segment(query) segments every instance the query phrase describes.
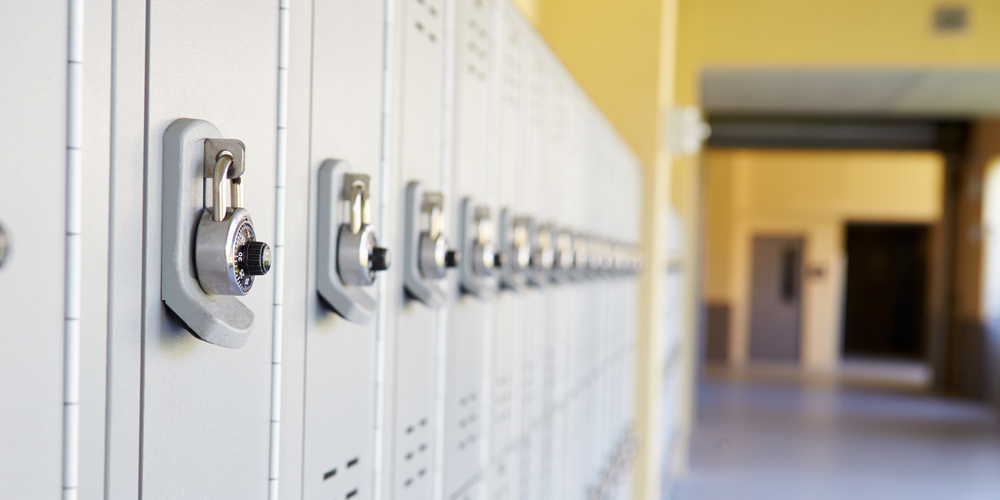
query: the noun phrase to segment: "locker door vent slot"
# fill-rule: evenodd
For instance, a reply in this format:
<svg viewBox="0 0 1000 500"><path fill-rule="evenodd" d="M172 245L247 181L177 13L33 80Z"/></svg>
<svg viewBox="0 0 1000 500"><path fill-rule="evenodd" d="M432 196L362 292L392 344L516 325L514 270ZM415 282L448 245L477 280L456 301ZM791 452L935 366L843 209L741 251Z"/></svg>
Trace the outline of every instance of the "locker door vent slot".
<svg viewBox="0 0 1000 500"><path fill-rule="evenodd" d="M414 25L417 31L422 33L426 32L428 40L432 43L437 42L437 36L432 27L436 24L435 19L430 19L426 26L423 21L415 21ZM426 13L432 18L437 18L438 10L436 6L432 5L426 5ZM414 10L414 17L426 17L418 10ZM424 0L417 0L416 4L425 4Z"/></svg>
<svg viewBox="0 0 1000 500"><path fill-rule="evenodd" d="M346 494L345 498L348 499L349 499L357 495L358 493L358 489L354 489Z"/></svg>
<svg viewBox="0 0 1000 500"><path fill-rule="evenodd" d="M350 468L358 464L359 462L359 458L357 457L347 462L347 468Z"/></svg>
<svg viewBox="0 0 1000 500"><path fill-rule="evenodd" d="M331 470L325 473L324 472L323 479L327 480L331 478L336 475L337 471L337 469L335 468Z"/></svg>
<svg viewBox="0 0 1000 500"><path fill-rule="evenodd" d="M473 19L470 19L466 31L466 36L470 41L465 45L468 59L467 71L471 74L480 82L485 82L489 68L488 62L489 42L488 31Z"/></svg>

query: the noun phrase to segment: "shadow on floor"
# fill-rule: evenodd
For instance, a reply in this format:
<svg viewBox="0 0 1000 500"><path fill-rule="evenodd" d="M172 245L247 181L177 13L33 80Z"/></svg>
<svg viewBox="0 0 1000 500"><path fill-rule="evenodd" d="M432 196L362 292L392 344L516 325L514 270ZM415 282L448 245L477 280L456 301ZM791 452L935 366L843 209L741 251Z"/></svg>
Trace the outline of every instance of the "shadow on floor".
<svg viewBox="0 0 1000 500"><path fill-rule="evenodd" d="M881 384L877 387L812 378L792 377L787 370L773 369L754 372L730 372L712 369L699 388L698 423L692 437L690 471L674 490L673 500L988 500L1000 500L1000 418L984 405L924 395L916 386Z"/></svg>

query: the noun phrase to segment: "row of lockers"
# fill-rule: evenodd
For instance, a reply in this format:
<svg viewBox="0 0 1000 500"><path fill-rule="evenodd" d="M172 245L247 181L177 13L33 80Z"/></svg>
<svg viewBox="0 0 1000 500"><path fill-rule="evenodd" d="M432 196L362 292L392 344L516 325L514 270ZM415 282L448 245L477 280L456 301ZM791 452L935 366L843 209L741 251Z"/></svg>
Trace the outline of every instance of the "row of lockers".
<svg viewBox="0 0 1000 500"><path fill-rule="evenodd" d="M630 460L638 445L632 430L637 253L641 173L633 155L518 11L505 0L328 0L258 3L184 0L53 2L22 2L0 20L0 98L3 102L0 203L0 340L9 356L0 369L0 482L9 498L360 499L627 499ZM219 223L212 213L216 198L246 210L248 230L234 209ZM208 234L228 223L216 241Z"/></svg>

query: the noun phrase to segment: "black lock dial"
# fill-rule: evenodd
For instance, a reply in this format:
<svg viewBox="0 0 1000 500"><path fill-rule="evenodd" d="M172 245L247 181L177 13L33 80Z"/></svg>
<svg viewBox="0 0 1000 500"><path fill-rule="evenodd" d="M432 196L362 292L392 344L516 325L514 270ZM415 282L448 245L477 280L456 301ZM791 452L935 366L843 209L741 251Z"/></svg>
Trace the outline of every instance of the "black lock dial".
<svg viewBox="0 0 1000 500"><path fill-rule="evenodd" d="M246 270L248 274L257 276L266 274L269 270L271 265L271 254L269 246L266 243L258 241L254 241L247 244L245 252L247 265Z"/></svg>
<svg viewBox="0 0 1000 500"><path fill-rule="evenodd" d="M233 259L237 284L244 293L248 292L253 284L254 276L266 274L270 267L270 250L266 243L256 241L253 226L245 219L236 230L233 247L235 254Z"/></svg>

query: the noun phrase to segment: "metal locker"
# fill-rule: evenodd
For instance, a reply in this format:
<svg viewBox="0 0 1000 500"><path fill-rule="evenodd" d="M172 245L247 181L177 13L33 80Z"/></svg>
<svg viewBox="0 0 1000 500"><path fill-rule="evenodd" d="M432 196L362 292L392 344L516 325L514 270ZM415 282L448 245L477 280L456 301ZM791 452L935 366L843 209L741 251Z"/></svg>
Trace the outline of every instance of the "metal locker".
<svg viewBox="0 0 1000 500"><path fill-rule="evenodd" d="M492 2L465 0L454 2L455 20L446 37L452 59L445 87L454 89L446 108L451 132L446 138L446 168L451 174L452 235L466 240L453 242L463 249L464 266L484 257L485 248L472 247L466 211L488 209L490 243L495 242L498 213L494 183L487 173L495 171L491 155L489 117L492 39L491 20ZM483 270L491 275L485 279L468 271L471 267L465 267L451 277L449 285L453 299L448 307L447 318L443 428L443 498L478 498L477 482L482 473L481 452L488 439L483 434L488 420L482 409L490 407L485 400L482 381L484 364L485 341L489 339L493 300L497 298L496 281L499 268L494 266Z"/></svg>
<svg viewBox="0 0 1000 500"><path fill-rule="evenodd" d="M382 465L383 474L380 484L384 498L405 499L429 499L440 493L436 466L440 434L438 430L439 373L443 311L420 302L403 290L406 262L398 262L382 279L383 330L385 337L385 384L383 388ZM386 242L394 249L404 246L408 206L404 203L411 182L418 181L424 192L442 192L446 186L442 158L443 149L444 71L445 0L392 0L389 5L394 19L388 34L390 109L395 110L389 129L388 157L384 168L389 169L382 200ZM447 235L454 241L454 230L444 228ZM444 199L445 206L452 206L449 199Z"/></svg>
<svg viewBox="0 0 1000 500"><path fill-rule="evenodd" d="M507 215L513 217L531 217L529 194L524 186L526 170L523 165L522 107L521 54L523 50L524 24L513 7L505 1L497 1L494 8L493 88L490 96L492 107L491 124L494 129L494 176L487 181L495 185L499 210L506 210ZM531 293L527 286L518 290L503 290L495 300L491 335L488 339L489 365L490 370L483 374L484 382L490 389L490 412L485 427L489 434L489 445L486 455L494 470L497 462L515 446L515 422L523 410L520 401L520 376L514 370L521 358L519 351L524 329L524 297ZM506 476L488 473L487 481L492 481ZM489 484L488 491L495 491L495 485Z"/></svg>
<svg viewBox="0 0 1000 500"><path fill-rule="evenodd" d="M257 236L273 243L278 123L279 4L246 5L237 10L225 1L155 1L148 3L147 30L145 281L141 461L141 495L145 498L267 498L270 443L273 279L261 275L248 295L238 300L253 313L253 328L242 348L228 349L196 339L163 303L161 290L161 249L183 235L160 237L168 206L177 201L164 199L164 177L177 165L165 165L165 130L179 118L193 118L212 123L224 137L241 140L246 149L246 169L243 175L243 205L253 216ZM178 160L188 168L204 160L196 155ZM202 199L201 188L189 196Z"/></svg>
<svg viewBox="0 0 1000 500"><path fill-rule="evenodd" d="M514 371L518 380L520 411L514 430L515 439L525 447L520 454L522 474L523 498L536 498L540 491L543 469L538 462L543 453L541 441L533 436L554 403L554 391L558 378L558 357L561 352L553 327L558 312L551 310L551 300L558 285L552 281L554 270L542 276L534 288L528 290L525 295L525 314ZM526 29L522 34L522 73L523 77L522 96L523 132L526 136L522 144L529 206L540 231L548 232L551 237L562 222L558 216L560 199L559 184L553 184L549 156L554 152L548 136L556 125L552 112L549 76L543 58L540 37Z"/></svg>
<svg viewBox="0 0 1000 500"><path fill-rule="evenodd" d="M67 165L67 4L63 2L34 2L13 5L14 11L0 18L0 64L4 69L0 78L0 102L5 116L0 122L0 158L4 178L0 185L0 217L6 254L0 267L0 314L3 322L2 348L8 355L0 368L0 396L8 403L0 416L0 480L11 498L54 497L61 495L62 487L65 305Z"/></svg>
<svg viewBox="0 0 1000 500"><path fill-rule="evenodd" d="M378 318L371 318L361 324L348 319L322 293L318 281L322 273L332 274L319 262L337 258L341 250L322 246L320 235L329 230L334 234L351 215L345 213L344 190L331 190L325 181L348 183L344 176L367 175L370 218L380 245L386 247L385 233L380 226L385 180L382 169L385 20L385 6L378 2L354 2L342 0L323 0L312 3L312 15L306 30L310 33L309 82L309 126L308 157L289 166L290 190L287 196L290 207L307 214L308 225L295 233L307 242L303 251L306 257L303 268L290 271L285 288L300 287L305 291L304 339L297 353L285 351L285 356L304 356L303 426L300 437L302 460L300 476L281 475L288 481L300 481L303 499L348 498L358 500L374 498L376 403L378 367ZM374 285L353 287L377 302L377 290L385 277L376 273Z"/></svg>

